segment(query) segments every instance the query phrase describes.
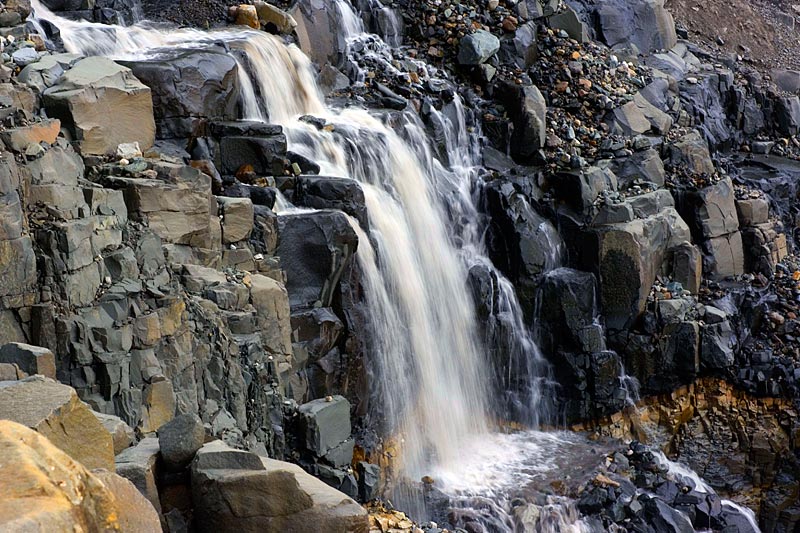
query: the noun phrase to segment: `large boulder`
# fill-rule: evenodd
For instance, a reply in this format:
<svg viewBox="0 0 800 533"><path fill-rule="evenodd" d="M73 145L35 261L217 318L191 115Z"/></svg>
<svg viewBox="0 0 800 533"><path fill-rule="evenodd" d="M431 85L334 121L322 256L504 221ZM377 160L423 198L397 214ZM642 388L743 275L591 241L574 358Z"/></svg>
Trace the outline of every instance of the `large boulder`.
<svg viewBox="0 0 800 533"><path fill-rule="evenodd" d="M344 273L353 263L353 259L358 243L358 237L344 214L333 211L318 211L309 213L288 214L279 217L279 233L278 254L281 258L282 265L287 274L286 286L292 308L317 307L315 306L329 307Z"/></svg>
<svg viewBox="0 0 800 533"><path fill-rule="evenodd" d="M143 150L153 146L155 135L155 127L151 91L135 77L130 69L103 57L88 57L77 62L59 78L58 83L44 90L43 99L48 115L59 118L78 144L83 154L98 155L115 154L119 144L137 142Z"/></svg>
<svg viewBox="0 0 800 533"><path fill-rule="evenodd" d="M668 149L669 163L675 167L684 167L690 171L697 174L706 174L711 175L716 171L708 149L708 144L698 131L694 130L679 138L675 143L669 145Z"/></svg>
<svg viewBox="0 0 800 533"><path fill-rule="evenodd" d="M192 497L196 512L196 527L199 532L232 531L246 532L278 531L289 533L302 533L316 531L331 533L366 533L369 529L366 510L347 496L306 473L296 465L257 456L251 453L231 449L220 441L214 441L201 448L192 465Z"/></svg>
<svg viewBox="0 0 800 533"><path fill-rule="evenodd" d="M205 431L202 420L194 414L181 414L158 429L158 440L161 456L166 466L173 469L179 469L189 464L197 451L202 447L205 439Z"/></svg>
<svg viewBox="0 0 800 533"><path fill-rule="evenodd" d="M0 455L4 458L0 465L0 490L2 497L0 504L0 529L7 531L121 531L136 533L147 533L160 530L160 522L154 508L122 478L106 471L93 474L41 435L17 423L1 420L0 425Z"/></svg>
<svg viewBox="0 0 800 533"><path fill-rule="evenodd" d="M598 228L600 292L603 312L610 330L628 329L643 312L653 283L662 266L668 251L690 242L691 236L689 228L673 207L666 207L654 215L645 218Z"/></svg>
<svg viewBox="0 0 800 533"><path fill-rule="evenodd" d="M122 64L132 69L134 75L152 91L153 105L159 138L182 138L194 135L201 121L211 119L234 120L238 118L236 106L238 102L238 68L235 59L222 49L207 48L200 50L181 50L154 58L135 61L123 61Z"/></svg>
<svg viewBox="0 0 800 533"><path fill-rule="evenodd" d="M559 350L582 352L597 352L604 349L603 343L593 344L593 339L602 338L602 333L594 329L594 320L599 310L596 279L593 274L566 268L558 268L547 273L543 280L539 297L540 307L539 319L545 327L541 328L543 345L541 347L545 353L554 353Z"/></svg>
<svg viewBox="0 0 800 533"><path fill-rule="evenodd" d="M16 382L0 382L0 419L12 420L37 431L47 438L56 446L88 468L103 468L114 471L114 448L112 436L94 415L87 405L79 399L74 389L49 379L36 377Z"/></svg>
<svg viewBox="0 0 800 533"><path fill-rule="evenodd" d="M342 29L348 27L356 21L350 20L350 16L354 16L351 11L344 13L337 3L332 0L300 0L293 5L290 14L296 22L295 31L300 49L317 64L322 65L329 63L336 67L342 58L342 54L345 50L347 35Z"/></svg>
<svg viewBox="0 0 800 533"><path fill-rule="evenodd" d="M350 421L350 404L343 396L334 396L324 399L313 400L300 406L299 411L303 420L305 447L320 458L350 437L351 428Z"/></svg>
<svg viewBox="0 0 800 533"><path fill-rule="evenodd" d="M158 460L160 456L159 439L152 437L148 437L143 439L135 446L126 449L116 457L116 469L118 474L130 481L145 498L150 501L154 508L160 513L161 507L157 485L158 473Z"/></svg>

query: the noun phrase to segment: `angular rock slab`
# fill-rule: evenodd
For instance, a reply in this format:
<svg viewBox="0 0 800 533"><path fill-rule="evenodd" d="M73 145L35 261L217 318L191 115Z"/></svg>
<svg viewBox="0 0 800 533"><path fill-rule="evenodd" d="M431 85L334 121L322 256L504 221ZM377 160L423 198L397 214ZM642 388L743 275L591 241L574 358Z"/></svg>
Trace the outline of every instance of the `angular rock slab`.
<svg viewBox="0 0 800 533"><path fill-rule="evenodd" d="M68 128L79 145L83 154L101 155L114 154L119 144L137 142L143 151L153 145L155 137L155 126L151 90L135 78L131 70L102 57L89 57L79 61L59 79L58 83L44 91L43 100L49 115L60 119L63 125Z"/></svg>
<svg viewBox="0 0 800 533"><path fill-rule="evenodd" d="M151 506L140 496L126 492L121 479L108 472L96 476L41 435L17 423L2 419L0 423L0 484L0 531L128 531L142 533L161 530L158 518Z"/></svg>
<svg viewBox="0 0 800 533"><path fill-rule="evenodd" d="M353 500L303 471L300 467L288 463L259 457L254 454L229 448L220 441L215 441L204 446L198 453L192 465L192 496L196 511L196 525L199 532L235 531L246 532L278 531L285 533L325 532L330 533L367 533L369 529L366 511Z"/></svg>
<svg viewBox="0 0 800 533"><path fill-rule="evenodd" d="M39 378L29 378L23 381L11 382L0 382L0 419L12 420L37 431L49 439L57 447L88 468L104 468L114 472L114 446L112 436L95 416L86 404L80 401L74 389L49 379Z"/></svg>
<svg viewBox="0 0 800 533"><path fill-rule="evenodd" d="M9 363L16 364L21 370L30 375L39 374L52 379L56 379L55 356L49 349L17 342L5 344L0 349L0 363Z"/></svg>

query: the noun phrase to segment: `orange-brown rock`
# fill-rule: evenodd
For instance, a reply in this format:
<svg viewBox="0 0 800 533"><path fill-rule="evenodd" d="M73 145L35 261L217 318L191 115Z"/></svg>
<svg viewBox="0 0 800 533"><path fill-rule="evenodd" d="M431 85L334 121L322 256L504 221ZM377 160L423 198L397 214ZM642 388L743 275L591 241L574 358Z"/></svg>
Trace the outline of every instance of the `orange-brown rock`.
<svg viewBox="0 0 800 533"><path fill-rule="evenodd" d="M94 415L87 405L79 399L74 389L46 378L33 377L20 381L3 383L0 387L0 419L11 420L37 431L47 438L57 447L88 468L103 468L114 471L114 455L113 438L109 432Z"/></svg>

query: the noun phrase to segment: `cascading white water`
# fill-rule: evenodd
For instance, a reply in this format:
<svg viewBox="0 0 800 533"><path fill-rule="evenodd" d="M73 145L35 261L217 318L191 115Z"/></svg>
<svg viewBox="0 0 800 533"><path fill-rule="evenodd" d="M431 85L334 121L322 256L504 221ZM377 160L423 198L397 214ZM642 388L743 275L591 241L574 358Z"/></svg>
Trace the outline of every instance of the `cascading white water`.
<svg viewBox="0 0 800 533"><path fill-rule="evenodd" d="M528 410L536 414L539 394L536 380L544 363L527 331L512 285L496 270L486 256L479 213L471 196L477 158L476 136L468 134L463 107L456 97L443 113L433 109L431 118L441 124L445 142L443 153L435 153L420 118L409 112L384 117L391 127L362 109L331 110L325 105L316 86L308 59L297 49L268 34L243 28L206 32L188 29L163 29L142 24L131 27L107 26L58 18L34 0L35 14L56 24L67 52L135 60L175 50L209 46L220 41L244 53L239 57L243 118L283 124L291 149L320 163L323 174L356 178L363 186L370 223L370 235L356 225L359 236L358 259L362 272L371 325L371 352L379 376L377 393L389 429L404 438L399 460L409 478L432 473L450 494L493 499L499 515L497 531L513 531L505 494L519 487L567 442L541 433L490 434L492 373L480 344L474 309L466 284L469 269L481 264L492 272L498 299L492 314L503 317L514 356L522 361L531 382ZM551 505L535 527L540 531L585 531L575 511L567 506ZM350 37L364 29L344 2L338 2ZM310 113L333 126L321 130L297 118ZM389 68L388 53L378 41L374 56ZM510 366L500 374L518 371ZM472 460L462 464L464 453Z"/></svg>
<svg viewBox="0 0 800 533"><path fill-rule="evenodd" d="M437 177L428 174L418 158L395 132L363 110L331 111L324 105L305 56L295 47L288 47L271 35L242 29L207 33L193 30L166 31L143 26L119 27L56 19L67 51L129 59L157 53L163 49L193 47L221 40L244 51L253 84L243 84L242 100L246 118L268 119L284 126L292 149L320 163L324 174L352 177L362 182L376 249L372 251L369 239L361 238L359 258L364 274L372 326L373 355L378 359L383 389L381 397L392 428L404 435L403 463L409 475L421 476L432 460L441 464L456 461L459 449L473 436L488 432L487 388L485 364L478 346L473 305L466 290L466 271L449 239L442 208L432 187ZM320 130L296 119L310 113L335 125L332 131ZM406 133L421 140L425 134L416 124L405 124ZM53 20L57 17L35 2L37 16ZM360 31L354 20L350 20L349 31Z"/></svg>

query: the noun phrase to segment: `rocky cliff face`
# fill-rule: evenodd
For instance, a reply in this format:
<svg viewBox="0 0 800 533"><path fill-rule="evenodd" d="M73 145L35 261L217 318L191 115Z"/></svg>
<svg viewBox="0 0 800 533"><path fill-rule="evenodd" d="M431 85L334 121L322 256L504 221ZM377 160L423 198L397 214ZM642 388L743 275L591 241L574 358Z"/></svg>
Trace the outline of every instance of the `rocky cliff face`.
<svg viewBox="0 0 800 533"><path fill-rule="evenodd" d="M316 91L294 42L313 60L319 86L333 105L355 104L372 110L430 168L451 180L420 201L441 204L448 218L448 244L468 259L462 289L474 302L486 372L486 403L493 418L512 423L577 424L574 428L661 447L698 471L711 486L699 500L639 443L609 455L598 482L546 488L519 509L509 497L503 526L450 510L429 478L419 490L435 515L470 531L545 528L544 495L572 496L587 524L641 531L746 530L751 524L719 499L727 496L754 508L764 531L791 531L798 523L798 299L800 267L795 254L800 97L741 59L733 60L688 41L660 0L470 3L296 1L293 5L202 3L185 12L167 3L147 3L147 14L198 26L231 23L218 33L102 26L137 21L141 8L131 2L46 2L8 2L0 15L3 55L0 78L0 415L37 431L58 449L27 433L19 457L52 455L97 501L64 504L60 488L52 494L54 513L0 511L0 519L20 530L27 521L144 531L155 515L165 530L368 531L366 512L353 501L371 502L395 481L393 399L377 352L400 338L376 341L368 272L357 254L392 251L375 226L375 183L338 175L332 161L357 160L346 169L389 168L382 157L363 159L359 144L395 147L366 123L337 124L314 106ZM117 478L82 471L85 467L115 470L145 496L117 525L112 493L131 489ZM415 527L405 516L376 514L373 528ZM286 108L265 105L286 91ZM409 418L431 406L404 405ZM327 134L325 150L306 149ZM469 165L464 184L453 177Z"/></svg>

